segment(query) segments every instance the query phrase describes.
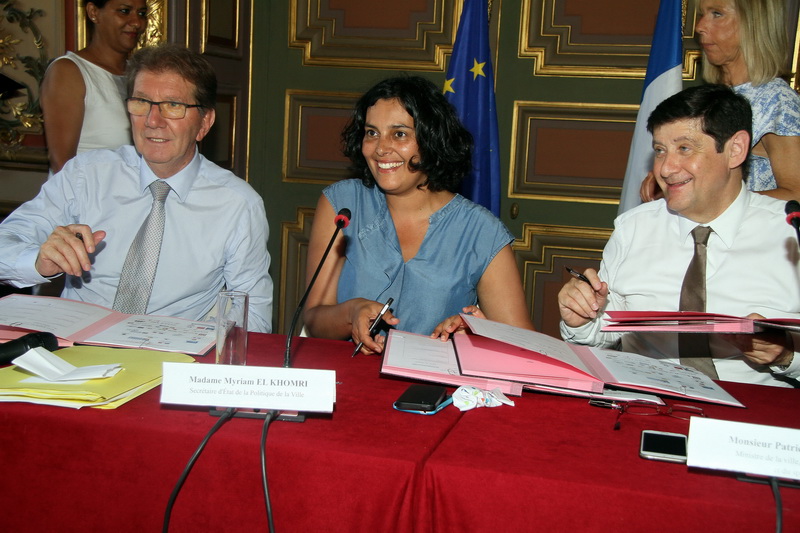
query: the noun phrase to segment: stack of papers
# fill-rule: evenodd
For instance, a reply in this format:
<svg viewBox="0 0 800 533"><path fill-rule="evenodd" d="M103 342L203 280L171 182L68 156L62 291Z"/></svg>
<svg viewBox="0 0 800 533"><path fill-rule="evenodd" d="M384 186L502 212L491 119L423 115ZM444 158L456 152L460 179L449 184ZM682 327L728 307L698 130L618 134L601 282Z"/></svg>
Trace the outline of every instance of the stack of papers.
<svg viewBox="0 0 800 533"><path fill-rule="evenodd" d="M0 368L0 402L25 402L76 408L91 407L113 409L159 385L162 379L162 366L164 362L194 362L193 358L184 354L146 350L83 346L62 349L53 353L70 364L79 368L98 365L119 365L122 369L112 376L98 379L63 381L48 381L16 366Z"/></svg>
<svg viewBox="0 0 800 533"><path fill-rule="evenodd" d="M765 329L778 329L794 331L800 331L800 319L791 318L756 319L711 313L679 311L675 312L663 311L607 311L608 322L601 330L606 331L635 332L674 332L733 333L740 333L749 334L761 332Z"/></svg>
<svg viewBox="0 0 800 533"><path fill-rule="evenodd" d="M69 345L73 343L146 349L202 355L208 352L216 343L215 323L194 321L181 318L150 315L131 315L118 312L98 305L61 298L14 294L0 299L0 339L15 339L30 330L51 332L60 339L59 346Z"/></svg>
<svg viewBox="0 0 800 533"><path fill-rule="evenodd" d="M610 389L625 389L641 393L689 398L739 407L744 406L708 377L695 369L650 358L643 355L569 344L541 333L461 314L473 334L455 334L451 343L390 329L385 349L382 369L384 373L444 383L463 385L475 380L484 380L485 385L475 385L481 388L500 387L504 393L516 394L514 387L592 397L600 395L611 397Z"/></svg>

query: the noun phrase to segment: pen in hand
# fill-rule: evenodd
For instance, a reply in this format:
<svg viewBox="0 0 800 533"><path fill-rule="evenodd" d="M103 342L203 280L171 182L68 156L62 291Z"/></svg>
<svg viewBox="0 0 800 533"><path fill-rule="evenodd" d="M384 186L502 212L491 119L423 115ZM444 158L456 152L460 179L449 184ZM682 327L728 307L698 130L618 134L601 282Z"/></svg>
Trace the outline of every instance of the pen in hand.
<svg viewBox="0 0 800 533"><path fill-rule="evenodd" d="M575 278L588 284L591 286L591 282L590 281L586 276L575 270L567 266L565 266L565 268L568 272L570 274Z"/></svg>
<svg viewBox="0 0 800 533"><path fill-rule="evenodd" d="M383 316L388 310L394 299L390 297L382 308L379 313L370 326L369 331L370 338L372 336L378 324L381 320ZM351 357L355 357L359 352L363 346L363 341L358 343Z"/></svg>

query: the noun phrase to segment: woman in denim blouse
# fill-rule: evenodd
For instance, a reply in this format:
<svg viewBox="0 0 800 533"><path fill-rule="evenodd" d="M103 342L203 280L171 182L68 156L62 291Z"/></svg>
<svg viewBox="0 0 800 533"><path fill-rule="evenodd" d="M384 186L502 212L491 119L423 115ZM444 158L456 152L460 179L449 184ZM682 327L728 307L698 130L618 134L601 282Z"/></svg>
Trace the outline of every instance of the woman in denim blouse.
<svg viewBox="0 0 800 533"><path fill-rule="evenodd" d="M343 180L325 189L318 203L311 234L307 263L307 279L312 276L333 232L335 215L342 207L352 210L351 224L339 234L308 298L303 320L311 336L363 342L362 353L382 352L384 338L380 333L371 338L368 328L390 296L395 302L383 318L384 326L446 339L463 325L458 312L482 313L486 318L533 330L512 248L513 237L494 215L455 192L471 168L472 136L460 123L453 108L433 83L421 77L406 76L384 80L365 93L357 103L351 119L342 134L345 155L350 158L356 179Z"/></svg>

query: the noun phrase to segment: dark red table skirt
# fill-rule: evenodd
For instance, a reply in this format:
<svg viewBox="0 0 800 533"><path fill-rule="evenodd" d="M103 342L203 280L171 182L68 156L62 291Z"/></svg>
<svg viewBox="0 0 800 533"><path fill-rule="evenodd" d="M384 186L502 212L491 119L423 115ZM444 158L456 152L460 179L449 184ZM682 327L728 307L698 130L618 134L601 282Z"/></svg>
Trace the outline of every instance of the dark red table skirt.
<svg viewBox="0 0 800 533"><path fill-rule="evenodd" d="M518 406L460 412L451 407L432 417L395 412L390 406L409 383L379 375L379 357L351 356L351 343L298 338L294 366L337 370L337 402L333 416L311 417L303 423L272 423L267 442L269 482L277 531L609 531L774 531L774 504L769 487L736 482L734 475L639 459L638 445L641 429L686 432L689 423L666 417L623 417L621 430L613 431L614 412L591 407L582 399L528 393L515 399ZM159 531L170 492L193 451L216 420L205 409L160 405L158 388L114 410L70 409L24 404L0 404L0 492L6 505L0 513L0 531ZM236 418L226 423L211 440L185 484L171 517L171 531L237 531L266 530L266 517L261 486L259 448L262 421ZM710 417L800 428L800 391L745 385L723 384L749 408L741 409L702 404ZM284 336L251 334L250 365L282 365ZM800 529L800 490L783 489L785 532Z"/></svg>
<svg viewBox="0 0 800 533"><path fill-rule="evenodd" d="M159 387L115 410L71 409L25 404L0 404L0 484L5 504L0 512L0 531L160 531L167 500L187 461L216 420L204 409L159 404ZM416 508L420 473L428 456L451 430L461 414L454 408L429 417L393 411L392 404L409 383L379 376L380 359L361 355L351 359L352 343L297 338L295 345L295 367L330 368L337 370L337 401L333 415L307 419L304 423L279 422L271 424L267 441L268 477L277 531L412 531L422 512ZM261 485L259 451L262 421L236 418L226 423L212 438L183 487L172 514L170 531L245 531L266 530L266 514ZM251 334L248 364L282 366L284 336Z"/></svg>
<svg viewBox="0 0 800 533"><path fill-rule="evenodd" d="M620 430L614 431L615 411L589 406L586 400L526 394L515 408L482 409L467 413L427 461L424 473L426 493L432 495L430 531L555 531L576 532L641 531L654 532L775 531L775 504L770 487L737 481L733 473L690 468L685 465L641 459L638 455L641 431L645 428L687 434L690 422L665 416L622 416ZM668 399L668 403L684 403L703 407L707 417L770 425L800 427L800 390L728 383L721 384L748 407L744 409ZM784 531L800 531L800 489L783 488Z"/></svg>

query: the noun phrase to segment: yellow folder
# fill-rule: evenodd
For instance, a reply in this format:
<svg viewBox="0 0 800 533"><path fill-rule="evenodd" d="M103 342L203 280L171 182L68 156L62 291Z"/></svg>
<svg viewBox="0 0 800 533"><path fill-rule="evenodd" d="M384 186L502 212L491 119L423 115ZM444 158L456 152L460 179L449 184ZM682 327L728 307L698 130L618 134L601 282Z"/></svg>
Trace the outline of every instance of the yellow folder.
<svg viewBox="0 0 800 533"><path fill-rule="evenodd" d="M53 352L66 361L77 367L117 363L122 366L122 370L112 377L85 381L77 384L69 383L47 382L13 365L5 368L0 368L0 403L13 401L72 407L93 407L112 409L161 384L163 362L195 362L194 358L185 354L147 350L88 346L75 346Z"/></svg>

